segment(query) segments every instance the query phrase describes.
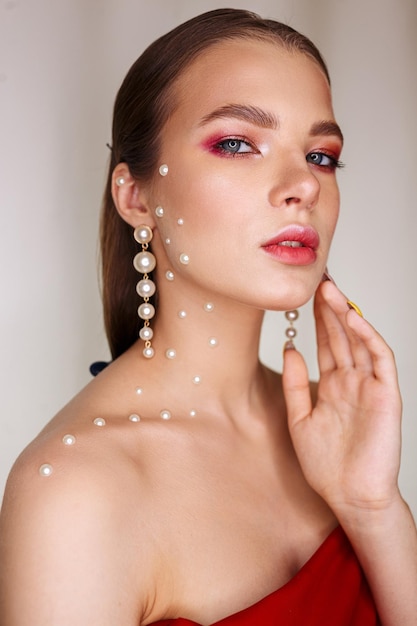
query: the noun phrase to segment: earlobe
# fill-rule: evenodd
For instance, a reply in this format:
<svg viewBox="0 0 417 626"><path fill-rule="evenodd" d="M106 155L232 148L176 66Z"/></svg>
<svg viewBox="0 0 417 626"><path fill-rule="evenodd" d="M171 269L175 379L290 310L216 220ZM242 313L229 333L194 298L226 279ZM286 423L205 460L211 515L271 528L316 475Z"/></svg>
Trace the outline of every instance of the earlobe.
<svg viewBox="0 0 417 626"><path fill-rule="evenodd" d="M140 224L145 224L154 229L155 223L154 217L147 204L145 191L139 182L134 179L125 163L120 163L115 168L112 175L112 197L117 210L122 219L135 228Z"/></svg>

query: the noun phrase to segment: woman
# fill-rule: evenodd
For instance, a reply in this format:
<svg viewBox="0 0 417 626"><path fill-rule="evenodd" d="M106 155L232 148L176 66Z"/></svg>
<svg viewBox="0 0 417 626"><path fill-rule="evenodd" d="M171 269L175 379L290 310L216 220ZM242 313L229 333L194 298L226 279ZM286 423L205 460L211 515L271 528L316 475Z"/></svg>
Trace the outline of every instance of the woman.
<svg viewBox="0 0 417 626"><path fill-rule="evenodd" d="M18 460L9 479L1 520L1 623L8 626L196 624L315 624L407 626L417 622L417 544L415 523L398 490L401 406L393 357L383 340L328 278L325 267L339 208L336 174L343 138L333 114L326 66L313 44L288 27L239 10L217 10L190 20L153 44L130 69L115 104L111 159L102 220L103 290L106 326L114 360L49 423ZM258 362L258 342L265 309L286 311L289 324L282 377ZM293 346L297 308L314 295L320 382L310 386L303 358Z"/></svg>

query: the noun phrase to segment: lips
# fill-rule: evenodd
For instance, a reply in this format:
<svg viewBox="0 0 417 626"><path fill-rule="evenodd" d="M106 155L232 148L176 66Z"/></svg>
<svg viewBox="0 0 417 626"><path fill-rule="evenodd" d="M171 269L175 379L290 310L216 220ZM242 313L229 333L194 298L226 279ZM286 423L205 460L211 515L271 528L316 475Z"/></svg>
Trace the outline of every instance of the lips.
<svg viewBox="0 0 417 626"><path fill-rule="evenodd" d="M272 239L261 246L267 253L283 263L297 265L308 265L314 263L317 257L316 251L319 245L319 237L316 231L311 227L305 227L298 225L292 225L283 229Z"/></svg>

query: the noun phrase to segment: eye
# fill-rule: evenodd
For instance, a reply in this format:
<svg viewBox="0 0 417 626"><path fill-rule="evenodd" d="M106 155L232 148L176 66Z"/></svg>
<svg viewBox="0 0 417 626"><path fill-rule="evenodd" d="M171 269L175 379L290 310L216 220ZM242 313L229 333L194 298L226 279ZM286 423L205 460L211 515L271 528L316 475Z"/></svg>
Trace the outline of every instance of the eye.
<svg viewBox="0 0 417 626"><path fill-rule="evenodd" d="M327 169L332 170L343 167L343 163L335 157L330 155L323 152L310 152L306 157L307 162Z"/></svg>
<svg viewBox="0 0 417 626"><path fill-rule="evenodd" d="M215 143L214 149L219 152L224 154L228 154L233 156L239 154L250 153L257 152L250 143L242 139L236 138L228 138Z"/></svg>

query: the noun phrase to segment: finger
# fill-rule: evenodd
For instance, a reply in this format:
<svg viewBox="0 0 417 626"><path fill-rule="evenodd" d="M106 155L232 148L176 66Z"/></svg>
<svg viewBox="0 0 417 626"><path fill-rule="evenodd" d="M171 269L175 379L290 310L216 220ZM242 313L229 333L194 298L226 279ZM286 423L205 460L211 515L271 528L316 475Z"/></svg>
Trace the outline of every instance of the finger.
<svg viewBox="0 0 417 626"><path fill-rule="evenodd" d="M368 373L373 370L373 365L372 358L367 347L357 334L353 333L347 322L347 312L356 305L349 304L344 294L333 284L323 288L323 298L328 305L334 312L338 319L341 326L346 334L346 338L349 344L351 359L351 365L360 370ZM347 360L345 365L348 365Z"/></svg>
<svg viewBox="0 0 417 626"><path fill-rule="evenodd" d="M314 313L316 325L317 353L318 363L320 372L327 372L335 369L336 365L329 341L328 333L324 322L322 310L325 305L325 303L320 289L316 291L314 302Z"/></svg>
<svg viewBox="0 0 417 626"><path fill-rule="evenodd" d="M329 301L328 287L325 284L321 286L317 295L315 308L320 321L320 332L321 344L318 335L318 354L320 371L324 373L330 369L332 361L334 363L333 368L347 368L353 366L353 358L350 340L347 332L348 328L346 324L345 317L347 307L345 298L334 285L330 284L331 289ZM344 311L340 306L343 301ZM326 337L324 343L322 336Z"/></svg>
<svg viewBox="0 0 417 626"><path fill-rule="evenodd" d="M374 369L372 357L366 344L352 329L348 324L347 320L348 316L348 311L345 315L347 329L347 333L350 341L352 355L355 368L366 374L372 374ZM353 313L357 316L357 313Z"/></svg>
<svg viewBox="0 0 417 626"><path fill-rule="evenodd" d="M367 351L372 364L372 368L374 376L383 383L391 384L393 380L397 383L397 373L394 355L392 351L383 338L368 321L361 317L352 309L346 316L346 321L353 335L356 335L359 341Z"/></svg>
<svg viewBox="0 0 417 626"><path fill-rule="evenodd" d="M284 359L282 380L283 390L287 408L288 422L290 430L299 422L311 414L312 406L308 373L305 362L301 354L294 349L289 349L284 351Z"/></svg>

